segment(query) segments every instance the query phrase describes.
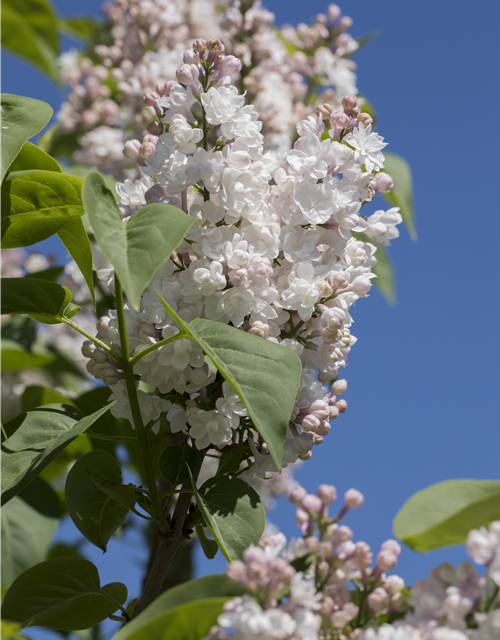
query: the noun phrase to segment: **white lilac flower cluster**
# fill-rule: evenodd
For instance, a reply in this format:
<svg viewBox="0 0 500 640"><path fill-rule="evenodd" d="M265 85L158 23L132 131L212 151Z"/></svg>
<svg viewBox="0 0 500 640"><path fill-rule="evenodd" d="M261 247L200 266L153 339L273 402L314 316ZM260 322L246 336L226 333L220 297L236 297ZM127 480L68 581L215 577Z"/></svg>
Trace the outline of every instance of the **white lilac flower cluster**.
<svg viewBox="0 0 500 640"><path fill-rule="evenodd" d="M400 234L395 226L402 221L397 208L363 217L361 208L379 187L374 175L384 166L383 138L371 130L370 117L359 112L354 95L345 97L339 113L324 105L297 126L299 137L294 148L277 159L269 152L264 153L260 121L253 105L247 105L226 74L239 68L238 59L224 55L224 46L217 40L199 40L184 54L184 64L177 70L178 83L154 103L165 131L156 140L140 180L117 185L124 221L146 202L165 202L180 205L197 220L176 252L163 264L142 296L140 311L126 308L130 347L134 354L180 331L161 303L157 291L186 322L202 316L232 325L289 348L302 358L303 374L284 451L284 465L310 457L312 446L321 442L330 429L330 422L346 409L346 402L336 398L346 390L345 380L336 380L356 339L351 334L351 306L370 291L376 246L358 239L352 233L361 232L385 245ZM208 410L203 405L215 375L198 344L186 337L163 346L142 358L133 368L143 382L157 389L154 393L139 392L145 421L157 429L160 416L166 412L172 431L187 433L199 449L229 446L241 421L250 427L245 410L228 384L222 385L220 395ZM90 373L113 387L114 415L131 419L124 379L106 353L89 341L83 345ZM254 463L253 472L261 476L275 469L271 457L250 433L248 440ZM98 338L119 349L116 315L112 312L98 322ZM112 287L112 271L99 274ZM391 179L382 172L377 174L380 183ZM178 394L185 394L185 400L179 403Z"/></svg>
<svg viewBox="0 0 500 640"><path fill-rule="evenodd" d="M226 570L228 577L242 584L246 594L228 602L211 633L210 640L349 640L498 640L500 636L500 601L498 583L487 584L485 577L479 577L467 561L455 569L446 563L435 569L428 580L418 581L411 590L398 575L387 575L396 565L401 548L395 540L384 541L372 567L373 555L366 542L353 542L353 533L350 528L338 523L350 509L359 507L363 501L363 495L353 489L346 492L343 506L334 518L327 512L337 496L335 487L321 484L315 495L309 494L301 487L295 487L289 498L298 507L296 517L302 536L287 543L285 536L280 533L262 538L257 547L251 547L244 552L243 561L233 561ZM496 554L500 522L490 524L490 531L472 531L468 538L472 540L474 557L482 563L492 562L485 557L487 537Z"/></svg>
<svg viewBox="0 0 500 640"><path fill-rule="evenodd" d="M347 32L353 22L334 4L329 5L326 15L319 14L312 25L287 26L280 31L273 26L275 16L263 7L259 0L189 0L111 0L102 6L108 19L106 44L93 44L84 56L73 50L60 57L61 77L71 90L58 115L63 131L77 134L79 145L72 158L78 163L96 166L121 178L128 162L122 156L123 144L130 138L142 139L151 120L151 105L142 101L145 94L161 96L165 84L173 81L183 53L199 37L218 37L224 41L227 51L242 60L242 70L232 72L233 82L259 110L267 149L289 150L296 135L296 123L314 113L316 105L326 102L338 109L344 96L357 93L355 67L349 56L357 50L358 44Z"/></svg>

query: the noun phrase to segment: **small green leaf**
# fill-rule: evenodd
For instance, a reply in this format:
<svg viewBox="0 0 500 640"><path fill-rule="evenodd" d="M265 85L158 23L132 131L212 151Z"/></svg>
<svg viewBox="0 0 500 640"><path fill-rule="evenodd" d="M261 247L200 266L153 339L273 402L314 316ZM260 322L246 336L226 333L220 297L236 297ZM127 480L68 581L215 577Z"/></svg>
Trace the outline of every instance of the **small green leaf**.
<svg viewBox="0 0 500 640"><path fill-rule="evenodd" d="M112 404L106 406L89 416L85 417L76 409L67 405L54 404L21 414L3 426L8 437L2 444L1 449L2 471L1 482L2 504L6 503L37 477L48 464L74 440L87 429L103 414L110 408Z"/></svg>
<svg viewBox="0 0 500 640"><path fill-rule="evenodd" d="M266 442L273 459L280 470L288 425L293 409L301 378L301 361L297 355L285 347L271 342L223 323L197 317L192 323L185 323L165 301L162 297L158 294L167 312L183 331L197 342L240 398L255 426Z"/></svg>
<svg viewBox="0 0 500 640"><path fill-rule="evenodd" d="M40 131L49 121L53 113L52 109L47 103L30 98L9 94L1 94L1 117L0 121L2 137L0 182L2 182L10 166L21 150L25 142ZM6 7L2 4L2 22L5 16ZM2 23L2 38L5 34Z"/></svg>
<svg viewBox="0 0 500 640"><path fill-rule="evenodd" d="M80 308L71 306L72 292L64 286L48 281L25 277L23 278L1 278L1 309L3 314L26 314L43 323L50 324L56 324L62 322L62 317L71 318Z"/></svg>
<svg viewBox="0 0 500 640"><path fill-rule="evenodd" d="M426 551L450 545L463 543L471 529L487 526L494 520L500 520L500 481L462 480L451 480L435 484L413 495L403 506L396 516L393 527L396 536L416 551Z"/></svg>
<svg viewBox="0 0 500 640"><path fill-rule="evenodd" d="M384 169L393 179L394 183L394 187L391 192L387 193L381 194L391 204L398 207L412 239L415 240L417 236L414 219L413 189L412 184L412 175L410 167L403 157L388 152L384 153L385 159Z"/></svg>
<svg viewBox="0 0 500 640"><path fill-rule="evenodd" d="M213 559L216 555L219 548L217 542L208 538L205 533L202 525L197 525L195 528L198 539L201 547L207 559Z"/></svg>
<svg viewBox="0 0 500 640"><path fill-rule="evenodd" d="M16 578L29 568L44 560L52 538L59 523L58 518L44 515L20 497L16 497L7 504L3 505L0 511L1 519L1 582L3 588L8 588Z"/></svg>
<svg viewBox="0 0 500 640"><path fill-rule="evenodd" d="M118 502L130 510L134 509L136 502L141 498L145 496L135 485L131 484L125 485L118 482L108 480L96 475L89 471L89 475L91 480L98 489L117 502Z"/></svg>
<svg viewBox="0 0 500 640"><path fill-rule="evenodd" d="M50 237L70 223L80 218L85 213L81 198L82 178L52 171L36 171L9 173L1 188L1 196L2 248L26 247L42 241Z"/></svg>
<svg viewBox="0 0 500 640"><path fill-rule="evenodd" d="M23 413L39 407L51 404L64 404L74 406L74 403L64 395L54 389L33 385L26 387L26 388L21 397L21 406Z"/></svg>
<svg viewBox="0 0 500 640"><path fill-rule="evenodd" d="M125 225L113 195L107 187L102 176L92 171L85 180L82 192L85 208L97 242L103 253L115 270L133 307L138 310L140 297L156 271L181 242L184 236L195 220L176 207L161 203L150 204L136 212Z"/></svg>
<svg viewBox="0 0 500 640"><path fill-rule="evenodd" d="M174 488L182 484L189 482L190 479L189 468L195 477L197 476L201 468L201 460L198 453L184 441L180 443L166 447L159 456L159 470L161 474Z"/></svg>
<svg viewBox="0 0 500 640"><path fill-rule="evenodd" d="M242 595L244 590L242 585L228 579L225 575L210 575L183 583L163 593L135 618L121 629L114 640L141 640L146 637L150 640L171 640L170 636L165 635L172 628L165 623L165 615L171 610L180 606L198 601L203 601L209 598L227 600ZM206 635L206 633L196 636L198 640ZM192 636L179 636L184 640Z"/></svg>
<svg viewBox="0 0 500 640"><path fill-rule="evenodd" d="M105 451L101 450L95 450L88 453L77 461L72 467L67 476L65 492L67 510L74 524L85 537L96 546L106 551L107 544L112 535L123 523L130 509L109 496L96 486L91 476L105 478L109 481L120 484L122 479L120 466L114 457Z"/></svg>
<svg viewBox="0 0 500 640"><path fill-rule="evenodd" d="M67 35L85 41L93 38L99 25L98 21L93 18L85 16L70 16L72 17L59 18L58 24L61 31Z"/></svg>
<svg viewBox="0 0 500 640"><path fill-rule="evenodd" d="M22 171L30 171L37 170L52 171L61 173L61 169L56 161L44 151L30 142L25 142L19 153L9 168L9 174L14 173L18 173Z"/></svg>
<svg viewBox="0 0 500 640"><path fill-rule="evenodd" d="M229 562L241 558L245 549L252 545L256 545L264 532L265 524L265 510L256 491L250 485L238 478L230 478L226 476L216 476L207 481L197 490L193 481L192 485L198 507L202 513L206 524L222 552Z"/></svg>
<svg viewBox="0 0 500 640"><path fill-rule="evenodd" d="M55 356L51 353L42 347L31 352L26 350L18 343L6 340L2 340L1 350L2 368L3 372L12 371L19 371L32 368L44 367L55 361Z"/></svg>
<svg viewBox="0 0 500 640"><path fill-rule="evenodd" d="M232 445L230 452L221 454L217 471L217 475L222 475L236 473L240 468L242 460L244 454L248 452L249 448L247 444L241 445Z"/></svg>
<svg viewBox="0 0 500 640"><path fill-rule="evenodd" d="M94 626L119 609L117 603L123 606L127 597L127 588L122 583L111 583L101 588L98 570L89 560L67 557L62 557L45 561L29 569L17 578L7 592L2 607L2 616L7 619L20 622L23 627L32 626L42 626L66 631L84 629Z"/></svg>
<svg viewBox="0 0 500 640"><path fill-rule="evenodd" d="M93 272L93 261L91 245L82 220L81 218L77 218L62 228L58 232L58 236L76 263L80 270L90 291L95 306L95 296Z"/></svg>

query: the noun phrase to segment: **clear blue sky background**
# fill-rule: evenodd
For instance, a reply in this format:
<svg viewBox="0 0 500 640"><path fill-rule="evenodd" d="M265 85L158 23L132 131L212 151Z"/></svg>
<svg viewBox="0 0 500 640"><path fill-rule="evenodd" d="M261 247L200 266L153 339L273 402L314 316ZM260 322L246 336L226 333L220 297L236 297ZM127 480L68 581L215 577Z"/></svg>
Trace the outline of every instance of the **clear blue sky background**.
<svg viewBox="0 0 500 640"><path fill-rule="evenodd" d="M500 479L499 390L499 203L498 150L500 146L498 118L500 47L499 43L500 3L491 0L449 1L356 0L343 2L341 9L355 20L351 33L357 37L377 29L380 35L357 54L359 90L371 100L378 112L378 130L389 143L388 150L405 155L413 168L417 220L418 242L411 242L405 229L390 249L397 271L397 305L390 308L377 291L355 308L353 333L358 337L347 368L349 410L334 423L330 434L298 474L299 481L312 492L321 481L335 484L340 493L353 486L365 493L365 505L346 519L358 539L365 540L376 549L391 534L393 517L409 495L433 483L452 478ZM4 56L3 91L24 94L50 102L56 111L62 97L52 85L28 66ZM422 555L404 549L397 571L410 583L427 575L432 567L445 560L456 564L466 557L462 546ZM276 13L277 24L307 22L327 6L322 0L297 1L267 0L266 7ZM133 587L139 573L124 564L124 548L117 543L99 562L104 580L123 580ZM60 14L99 13L100 1L56 0ZM296 534L293 509L283 503L271 518L289 536ZM200 557L197 570L203 573L224 570L220 555L211 563Z"/></svg>

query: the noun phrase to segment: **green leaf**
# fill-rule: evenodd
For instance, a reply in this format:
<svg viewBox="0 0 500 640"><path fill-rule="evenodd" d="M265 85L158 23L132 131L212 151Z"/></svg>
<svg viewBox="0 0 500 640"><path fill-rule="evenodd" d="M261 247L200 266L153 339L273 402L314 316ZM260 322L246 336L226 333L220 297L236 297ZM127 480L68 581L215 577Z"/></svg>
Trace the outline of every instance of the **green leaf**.
<svg viewBox="0 0 500 640"><path fill-rule="evenodd" d="M236 473L240 468L243 457L249 450L248 444L240 445L232 445L231 451L224 453L220 456L217 472L217 475Z"/></svg>
<svg viewBox="0 0 500 640"><path fill-rule="evenodd" d="M66 557L47 560L29 569L15 580L5 596L2 608L2 617L21 623L23 627L30 626L41 626L64 630L86 629L99 623L118 609L118 604L123 605L127 597L127 588L122 583L111 583L100 588L100 581L97 569L92 563L84 559Z"/></svg>
<svg viewBox="0 0 500 640"><path fill-rule="evenodd" d="M39 350L31 352L26 350L18 343L6 340L2 340L1 350L2 368L3 371L18 371L26 369L44 367L55 361L55 356L45 349L41 348Z"/></svg>
<svg viewBox="0 0 500 640"><path fill-rule="evenodd" d="M87 429L104 413L110 408L112 404L105 406L90 416L85 417L76 409L67 405L54 404L23 413L4 425L8 438L2 444L1 448L2 470L1 482L2 504L6 503L37 477L47 465L77 437Z"/></svg>
<svg viewBox="0 0 500 640"><path fill-rule="evenodd" d="M16 497L7 504L2 506L0 511L1 521L1 580L3 588L8 588L16 578L29 568L42 561L45 557L52 538L59 523L58 518L44 515L20 497Z"/></svg>
<svg viewBox="0 0 500 640"><path fill-rule="evenodd" d="M114 457L105 451L101 450L95 450L88 453L77 461L72 467L67 476L65 492L67 510L76 527L93 544L105 551L109 540L113 534L123 523L130 509L110 497L94 484L91 475L103 478L116 483L121 483L122 477L120 466Z"/></svg>
<svg viewBox="0 0 500 640"><path fill-rule="evenodd" d="M197 490L193 481L192 485L198 507L202 513L206 524L222 552L229 562L241 558L245 549L252 545L256 545L264 532L265 524L265 510L256 491L250 485L238 478L230 478L226 476L216 476L207 481Z"/></svg>
<svg viewBox="0 0 500 640"><path fill-rule="evenodd" d="M416 551L425 551L465 542L469 530L483 526L488 526L491 521L500 520L500 481L464 480L451 480L435 484L413 495L403 506L396 516L393 527L396 536Z"/></svg>
<svg viewBox="0 0 500 640"><path fill-rule="evenodd" d="M90 241L81 218L77 218L58 231L58 236L76 263L80 270L90 291L95 306L95 295L93 273L93 262L92 251Z"/></svg>
<svg viewBox="0 0 500 640"><path fill-rule="evenodd" d="M1 94L1 130L2 136L0 182L2 182L10 166L21 150L25 142L40 131L49 121L53 113L52 108L44 102L30 98L9 94ZM6 8L2 3L2 22L5 16ZM2 36L5 34L2 23Z"/></svg>
<svg viewBox="0 0 500 640"><path fill-rule="evenodd" d="M26 314L43 323L50 324L56 324L62 322L62 317L71 318L80 309L71 304L72 292L64 286L48 281L26 277L22 278L1 278L1 309L3 314Z"/></svg>
<svg viewBox="0 0 500 640"><path fill-rule="evenodd" d="M144 498L145 494L132 484L125 485L118 482L108 480L96 475L89 471L89 475L91 480L95 486L109 497L118 502L130 510L133 510L138 500Z"/></svg>
<svg viewBox="0 0 500 640"><path fill-rule="evenodd" d="M54 283L64 271L64 267L58 266L54 266L56 267L52 267L28 274L23 277L39 279L48 280Z"/></svg>
<svg viewBox="0 0 500 640"><path fill-rule="evenodd" d="M198 600L171 608L164 612L160 618L145 624L133 634L122 635L120 632L115 638L119 640L125 638L135 640L142 640L146 638L150 640L201 640L206 637L210 630L217 622L217 617L223 613L223 606L229 599L211 597L203 600ZM123 629L127 629L128 625Z"/></svg>
<svg viewBox="0 0 500 640"><path fill-rule="evenodd" d="M208 538L205 533L202 525L196 525L195 529L201 547L207 559L213 559L216 555L219 548L217 542Z"/></svg>
<svg viewBox="0 0 500 640"><path fill-rule="evenodd" d="M72 17L60 18L58 22L59 28L62 32L71 37L86 41L87 40L91 40L94 36L96 32L98 24L98 21L93 18L85 16L70 16Z"/></svg>
<svg viewBox="0 0 500 640"><path fill-rule="evenodd" d="M84 179L93 171L91 167L83 165L78 165L72 164L72 165L65 167L65 172L72 175L77 176ZM101 176L109 190L111 191L116 201L119 203L120 197L116 191L117 180L111 176L103 174L99 174Z"/></svg>
<svg viewBox="0 0 500 640"><path fill-rule="evenodd" d="M415 240L417 236L414 219L413 189L412 182L412 175L410 167L404 158L398 155L384 152L385 160L384 170L393 178L394 183L394 187L390 193L380 194L391 204L398 207L412 239Z"/></svg>
<svg viewBox="0 0 500 640"><path fill-rule="evenodd" d="M26 173L10 173L1 186L2 224L2 248L26 247L45 240L73 221L79 219L85 213L81 198L82 179L77 177L53 171L31 171Z"/></svg>
<svg viewBox="0 0 500 640"><path fill-rule="evenodd" d="M54 389L34 385L27 386L21 397L21 406L23 412L29 411L39 407L51 404L64 404L74 406L73 401Z"/></svg>
<svg viewBox="0 0 500 640"><path fill-rule="evenodd" d="M171 640L164 635L172 627L165 625L165 616L168 611L183 605L210 598L218 599L223 598L228 599L242 595L244 591L242 584L231 581L224 574L210 575L183 583L163 593L141 613L119 631L115 640L141 640L146 637L150 640L162 639ZM204 634L197 637L203 638Z"/></svg>
<svg viewBox="0 0 500 640"><path fill-rule="evenodd" d="M255 426L264 439L277 466L280 470L286 435L301 377L301 361L297 355L285 347L271 342L223 323L201 318L196 319L190 323L185 323L158 294L167 312L183 331L197 342L240 398Z"/></svg>
<svg viewBox="0 0 500 640"><path fill-rule="evenodd" d="M113 194L107 187L102 177L97 172L91 172L85 180L82 192L85 208L97 242L103 253L115 270L133 307L138 310L140 297L156 271L181 242L184 236L195 220L176 207L161 203L150 204L139 210L124 224Z"/></svg>
<svg viewBox="0 0 500 640"><path fill-rule="evenodd" d="M190 481L190 477L189 468L193 475L197 476L201 468L201 460L198 453L184 441L180 443L166 447L161 453L159 457L159 470L162 476L171 484L173 488Z"/></svg>
<svg viewBox="0 0 500 640"><path fill-rule="evenodd" d="M61 173L61 169L56 161L44 151L30 142L25 142L19 153L9 168L9 173L18 173L22 171L28 171L39 170L52 171Z"/></svg>

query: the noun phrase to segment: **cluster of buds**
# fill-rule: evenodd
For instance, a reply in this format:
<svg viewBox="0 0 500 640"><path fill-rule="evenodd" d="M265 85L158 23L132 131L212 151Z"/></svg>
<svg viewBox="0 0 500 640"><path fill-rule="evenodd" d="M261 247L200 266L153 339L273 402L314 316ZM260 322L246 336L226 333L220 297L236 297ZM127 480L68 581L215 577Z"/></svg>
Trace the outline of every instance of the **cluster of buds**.
<svg viewBox="0 0 500 640"><path fill-rule="evenodd" d="M334 140L341 140L346 134L350 133L361 124L366 128L373 123L373 119L368 113L360 111L357 98L353 95L347 95L342 100L342 105L343 109L335 111L331 105L327 103L319 105L316 109L317 114L325 120L328 120L332 128L329 133Z"/></svg>

